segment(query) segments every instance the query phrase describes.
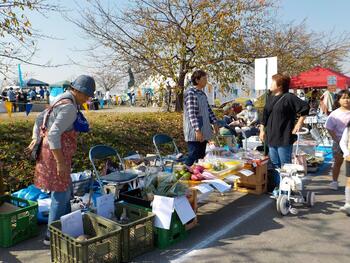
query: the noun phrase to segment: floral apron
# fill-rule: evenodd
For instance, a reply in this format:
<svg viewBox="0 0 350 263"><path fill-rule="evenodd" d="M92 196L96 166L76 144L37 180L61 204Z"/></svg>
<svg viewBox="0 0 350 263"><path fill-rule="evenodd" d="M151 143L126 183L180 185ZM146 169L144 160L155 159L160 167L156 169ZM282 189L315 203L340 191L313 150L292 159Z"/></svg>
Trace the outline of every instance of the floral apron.
<svg viewBox="0 0 350 263"><path fill-rule="evenodd" d="M67 190L71 183L71 178L69 173L62 175L57 175L57 164L52 152L49 147L47 136L44 136L43 142L39 157L36 163L35 172L34 182L35 186L41 189L52 191L63 192ZM65 163L69 168L69 172L71 166L72 158L77 148L77 136L78 134L75 130L64 132L61 136L61 149L63 153Z"/></svg>

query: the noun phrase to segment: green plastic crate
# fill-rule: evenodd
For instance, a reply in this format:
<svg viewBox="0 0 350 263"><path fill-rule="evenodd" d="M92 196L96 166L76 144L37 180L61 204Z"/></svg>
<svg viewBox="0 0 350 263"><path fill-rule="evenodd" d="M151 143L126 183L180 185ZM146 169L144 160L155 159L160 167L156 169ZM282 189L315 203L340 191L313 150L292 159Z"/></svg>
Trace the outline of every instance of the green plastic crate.
<svg viewBox="0 0 350 263"><path fill-rule="evenodd" d="M185 225L183 225L176 212L174 211L172 215L170 229L168 230L155 227L155 244L157 248L163 249L168 247L186 238L187 237L187 233L185 227Z"/></svg>
<svg viewBox="0 0 350 263"><path fill-rule="evenodd" d="M79 241L72 237L61 232L61 221L56 221L49 226L50 236L51 262L83 263L112 263L121 261L121 227L116 224L115 222L89 212L83 214L83 222L84 234L88 235L93 237L85 241Z"/></svg>
<svg viewBox="0 0 350 263"><path fill-rule="evenodd" d="M154 227L154 234L155 246L160 249L164 249L186 238L188 233L187 232L185 228L185 225L183 225L176 212L174 211L172 215L170 229L168 230L156 227ZM129 206L132 206L150 212L153 210L151 208L145 207L139 205L131 204L128 203Z"/></svg>
<svg viewBox="0 0 350 263"><path fill-rule="evenodd" d="M9 247L22 241L30 238L34 236L38 235L39 231L37 223L37 218L38 206L36 202L23 199L7 195L3 196L0 196L0 203L4 202L9 203L19 208L18 210L10 212L0 212L0 247Z"/></svg>
<svg viewBox="0 0 350 263"><path fill-rule="evenodd" d="M127 217L129 218L129 223L123 224L117 221L116 223L122 227L122 261L127 262L136 257L142 254L152 250L154 247L154 236L153 225L154 215L153 213L142 208L137 207L124 202L116 203L115 215L118 220L123 213L123 209L125 209Z"/></svg>

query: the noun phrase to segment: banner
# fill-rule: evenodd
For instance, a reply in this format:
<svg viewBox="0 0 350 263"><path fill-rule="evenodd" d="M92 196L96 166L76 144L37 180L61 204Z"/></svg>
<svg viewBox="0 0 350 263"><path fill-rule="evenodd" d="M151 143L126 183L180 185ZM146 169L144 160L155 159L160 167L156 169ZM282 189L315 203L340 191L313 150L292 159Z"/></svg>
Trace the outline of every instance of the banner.
<svg viewBox="0 0 350 263"><path fill-rule="evenodd" d="M12 102L6 101L5 102L5 107L9 116L10 117L11 117L12 109Z"/></svg>
<svg viewBox="0 0 350 263"><path fill-rule="evenodd" d="M101 109L105 108L104 107L104 100L103 99L99 99L101 100L99 101Z"/></svg>
<svg viewBox="0 0 350 263"><path fill-rule="evenodd" d="M33 104L29 103L26 104L26 110L25 108L26 112L27 117L31 111L31 110L33 106Z"/></svg>
<svg viewBox="0 0 350 263"><path fill-rule="evenodd" d="M269 57L267 58L263 58L255 59L255 90L263 90L267 91L271 86L272 80L272 76L277 73L277 57Z"/></svg>
<svg viewBox="0 0 350 263"><path fill-rule="evenodd" d="M18 65L18 69L19 81L19 85L21 88L24 87L24 82L22 76L21 67L19 63Z"/></svg>
<svg viewBox="0 0 350 263"><path fill-rule="evenodd" d="M89 108L87 103L83 103L82 105L84 109L84 110L88 111L88 107Z"/></svg>

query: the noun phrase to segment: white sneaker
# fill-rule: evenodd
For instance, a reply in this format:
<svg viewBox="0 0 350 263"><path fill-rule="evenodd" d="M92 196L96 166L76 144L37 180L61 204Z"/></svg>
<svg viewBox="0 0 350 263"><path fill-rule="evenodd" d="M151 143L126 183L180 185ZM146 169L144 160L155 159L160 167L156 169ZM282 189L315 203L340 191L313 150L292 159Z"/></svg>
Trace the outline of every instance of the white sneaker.
<svg viewBox="0 0 350 263"><path fill-rule="evenodd" d="M332 181L329 186L331 190L336 190L334 191L338 190L338 185L339 187L338 181Z"/></svg>
<svg viewBox="0 0 350 263"><path fill-rule="evenodd" d="M348 203L347 202L344 206L340 207L340 211L348 215L349 217L350 215L350 204Z"/></svg>

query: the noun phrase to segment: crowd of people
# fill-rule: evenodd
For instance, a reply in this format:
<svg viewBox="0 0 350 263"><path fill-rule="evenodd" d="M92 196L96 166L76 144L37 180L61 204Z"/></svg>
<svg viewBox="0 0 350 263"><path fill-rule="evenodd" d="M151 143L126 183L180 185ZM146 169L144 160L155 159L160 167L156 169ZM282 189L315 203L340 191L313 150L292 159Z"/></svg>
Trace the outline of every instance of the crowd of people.
<svg viewBox="0 0 350 263"><path fill-rule="evenodd" d="M232 134L236 135L237 128L247 127L250 132L249 136L258 133L260 140L267 145L269 158L275 172L273 176L275 185L279 186L279 178L278 169L288 163L292 163L292 155L293 145L297 138L297 134L304 125L305 118L309 115L318 114L321 110L324 114L329 115L325 126L333 140L333 148L334 164L332 170L332 181L329 187L334 190L338 190L338 180L341 166L345 157L346 163L345 174L347 178L345 190L345 205L339 209L350 216L350 90L342 90L334 96L328 90L320 97L317 90L313 90L309 99L303 96L299 97L290 92L290 77L280 74L275 74L272 78L272 84L270 88L270 92L264 107L260 122L252 101L247 101L244 111L235 104L224 107L224 116L222 120L218 120L214 114L203 91L207 83L207 74L200 70L194 72L191 79L192 85L184 94L184 133L188 148L188 157L185 163L189 166L205 156L205 149L208 141L212 139L213 133L217 133L224 128Z"/></svg>
<svg viewBox="0 0 350 263"><path fill-rule="evenodd" d="M11 87L6 90L3 90L2 94L1 95L1 100L4 101L8 101L12 103L12 111L15 112L18 110L20 112L24 112L26 109L26 104L29 102L33 103L32 102L40 100L48 102L50 93L48 89L45 87L40 87L38 92L34 87L29 89L29 90L25 88L19 88L15 89Z"/></svg>
<svg viewBox="0 0 350 263"><path fill-rule="evenodd" d="M259 121L258 112L254 107L253 102L248 100L243 107L235 103L224 108L225 113L223 119L219 120L214 113L203 90L207 84L207 73L201 70L197 70L191 76L191 86L184 92L183 132L188 148L188 153L185 163L188 167L205 156L207 143L224 127L235 136L239 128L246 127L251 134L259 134L260 139L267 144L271 163L276 170L275 181L279 179L277 169L287 163L291 163L293 144L296 139L296 133L302 128L305 118L310 112L310 108L315 107L316 93L313 92L311 98L308 102L289 92L290 78L281 74L277 74L272 77L272 85L263 112L263 117ZM71 84L70 88L56 98L48 109L39 115L34 125L32 141L25 151L29 154L33 152L40 140L42 144L36 160L35 177L34 182L37 187L51 192L51 198L52 202L49 214L49 224L71 210L69 201L71 193L70 180L71 162L77 147L77 136L79 132L88 132L88 128L80 126L87 124L78 108L94 96L95 82L93 78L82 74ZM333 181L331 185L335 191L338 187L338 180L341 164L346 158L346 174L348 178L345 193L347 203L340 209L350 215L350 93L347 89L337 94L335 101L336 109L331 112L326 123L326 127L334 140L333 151L335 162L333 169ZM14 100L11 88L7 95L7 99ZM50 244L49 232L46 233L45 243Z"/></svg>

